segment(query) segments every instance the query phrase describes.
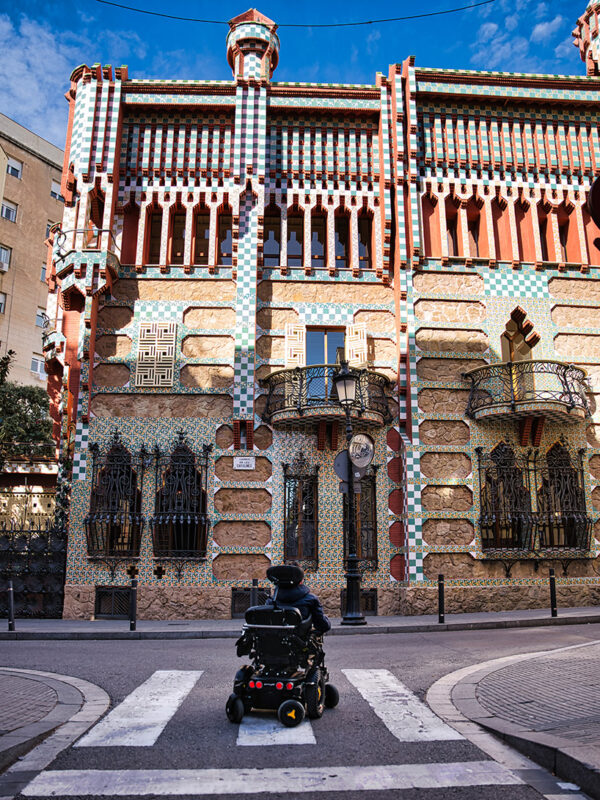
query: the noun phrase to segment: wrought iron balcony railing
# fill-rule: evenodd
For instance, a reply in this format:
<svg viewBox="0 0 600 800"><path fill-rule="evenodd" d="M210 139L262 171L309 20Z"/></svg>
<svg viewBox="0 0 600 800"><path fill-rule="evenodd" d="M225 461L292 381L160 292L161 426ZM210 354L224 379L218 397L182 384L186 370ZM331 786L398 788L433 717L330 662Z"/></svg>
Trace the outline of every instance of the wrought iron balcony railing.
<svg viewBox="0 0 600 800"><path fill-rule="evenodd" d="M302 420L306 422L337 418L344 415L343 407L339 403L333 379L341 369L341 365L314 365L277 371L261 381L268 389L267 402L263 416L264 420L275 425L295 424ZM388 404L386 392L390 381L383 375L368 369L359 369L350 367L350 372L357 376L356 397L351 409L352 416L374 425L381 425L391 421L392 417Z"/></svg>
<svg viewBox="0 0 600 800"><path fill-rule="evenodd" d="M466 414L474 419L523 416L531 414L539 414L550 417L562 422L578 422L590 416L586 393L589 389L586 383L586 371L578 367L553 360L529 360L518 362L499 362L476 368L464 373L463 377L471 381L471 387Z"/></svg>

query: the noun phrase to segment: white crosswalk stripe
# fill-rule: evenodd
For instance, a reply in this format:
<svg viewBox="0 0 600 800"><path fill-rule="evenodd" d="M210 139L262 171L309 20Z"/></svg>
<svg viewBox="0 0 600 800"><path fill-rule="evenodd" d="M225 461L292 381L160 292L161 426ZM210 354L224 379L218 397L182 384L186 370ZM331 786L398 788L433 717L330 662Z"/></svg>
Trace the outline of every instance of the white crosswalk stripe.
<svg viewBox="0 0 600 800"><path fill-rule="evenodd" d="M194 796L230 794L234 796L254 794L265 795L279 793L289 796L305 792L395 791L407 789L438 789L479 786L499 786L522 785L522 781L505 768L492 761L480 761L392 765L280 768L255 769L117 770L64 770L43 772L31 781L21 793L26 796L52 796L56 797L89 796L115 797L128 796Z"/></svg>
<svg viewBox="0 0 600 800"><path fill-rule="evenodd" d="M427 705L418 698L387 669L342 669L343 674L356 688L389 730L399 741L406 742L455 740L463 738L461 734L446 724L431 711Z"/></svg>
<svg viewBox="0 0 600 800"><path fill-rule="evenodd" d="M168 723L203 673L202 671L172 671L155 671L152 676L133 691L86 735L76 743L74 747L100 747L113 746L148 747L154 744Z"/></svg>
<svg viewBox="0 0 600 800"><path fill-rule="evenodd" d="M316 744L316 740L310 723L306 718L298 727L288 728L282 725L273 713L252 712L244 716L240 725L236 745L245 746L284 745L307 744Z"/></svg>

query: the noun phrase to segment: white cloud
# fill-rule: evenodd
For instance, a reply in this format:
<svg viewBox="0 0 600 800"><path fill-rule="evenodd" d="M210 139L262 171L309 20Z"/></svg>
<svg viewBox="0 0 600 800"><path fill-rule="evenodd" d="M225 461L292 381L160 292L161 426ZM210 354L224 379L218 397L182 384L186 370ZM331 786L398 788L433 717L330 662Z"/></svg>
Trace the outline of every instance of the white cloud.
<svg viewBox="0 0 600 800"><path fill-rule="evenodd" d="M506 30L511 31L515 30L518 27L519 19L517 14L516 14L505 17L504 24Z"/></svg>
<svg viewBox="0 0 600 800"><path fill-rule="evenodd" d="M366 46L367 52L372 56L378 49L376 44L381 38L381 32L378 30L373 30L366 38Z"/></svg>
<svg viewBox="0 0 600 800"><path fill-rule="evenodd" d="M574 53L574 43L572 37L568 37L555 47L554 52L557 59L567 59L571 60Z"/></svg>
<svg viewBox="0 0 600 800"><path fill-rule="evenodd" d="M490 40L494 37L498 30L498 25L492 22L488 22L481 25L478 32L477 39L478 42L486 42Z"/></svg>
<svg viewBox="0 0 600 800"><path fill-rule="evenodd" d="M69 76L75 66L85 60L83 45L68 44L67 37L59 37L57 33L23 16L17 28L6 15L0 15L0 98L0 109L8 116L62 148L65 142L68 108L67 103L62 96L68 87Z"/></svg>
<svg viewBox="0 0 600 800"><path fill-rule="evenodd" d="M539 23L535 26L531 35L531 42L543 42L548 40L555 33L560 29L563 24L564 20L561 15L557 15L553 20Z"/></svg>

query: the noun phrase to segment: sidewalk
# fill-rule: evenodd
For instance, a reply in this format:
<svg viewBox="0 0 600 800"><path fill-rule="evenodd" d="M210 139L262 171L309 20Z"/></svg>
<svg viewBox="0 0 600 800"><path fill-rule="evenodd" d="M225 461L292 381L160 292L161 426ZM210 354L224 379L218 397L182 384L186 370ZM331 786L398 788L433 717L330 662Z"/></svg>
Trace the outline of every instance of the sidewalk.
<svg viewBox="0 0 600 800"><path fill-rule="evenodd" d="M0 620L0 640L39 640L62 639L81 640L116 639L186 639L209 638L238 638L243 624L243 619L158 621L150 620L138 620L135 631L129 631L129 620L108 620L16 619L15 632L8 632L6 620ZM367 625L358 626L342 626L340 618L332 618L332 629L327 635L341 635L430 632L441 631L536 627L550 625L590 624L600 622L600 607L560 608L557 617L552 618L549 609L537 609L497 612L447 614L444 623L440 624L437 615L407 616L366 616Z"/></svg>
<svg viewBox="0 0 600 800"><path fill-rule="evenodd" d="M453 707L465 718L490 731L523 754L562 779L576 784L594 799L600 799L600 682L600 642L573 646L539 654L526 654L499 659L469 668L447 676L437 683L445 684ZM437 684L427 698L438 713L443 709ZM458 720L450 711L453 723Z"/></svg>

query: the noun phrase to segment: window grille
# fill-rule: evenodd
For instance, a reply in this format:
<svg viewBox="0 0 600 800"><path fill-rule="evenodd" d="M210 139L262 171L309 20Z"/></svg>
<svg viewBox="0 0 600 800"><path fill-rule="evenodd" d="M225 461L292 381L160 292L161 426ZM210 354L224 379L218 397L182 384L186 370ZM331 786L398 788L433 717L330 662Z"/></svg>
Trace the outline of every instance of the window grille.
<svg viewBox="0 0 600 800"><path fill-rule="evenodd" d="M292 464L283 463L284 479L284 559L296 561L306 569L315 569L318 563L318 465L310 466L301 451Z"/></svg>
<svg viewBox="0 0 600 800"><path fill-rule="evenodd" d="M208 525L207 506L207 473L208 457L211 447L204 444L201 456L196 456L186 443L184 435L180 430L175 446L169 455L161 455L159 451L155 452L156 483L155 506L155 514L151 521L154 544L154 556L158 558L183 558L190 559L206 557Z"/></svg>
<svg viewBox="0 0 600 800"><path fill-rule="evenodd" d="M364 616L377 616L377 589L361 589L360 594L360 610ZM346 589L341 590L340 603L342 614L346 607Z"/></svg>
<svg viewBox="0 0 600 800"><path fill-rule="evenodd" d="M232 597L231 614L232 618L243 618L246 612L251 605L251 588L232 588ZM270 594L269 590L265 588L258 588L258 592L257 597L258 601L257 605L264 605Z"/></svg>
<svg viewBox="0 0 600 800"><path fill-rule="evenodd" d="M97 586L95 596L95 617L98 619L129 619L130 594L130 587Z"/></svg>
<svg viewBox="0 0 600 800"><path fill-rule="evenodd" d="M579 452L579 465L573 466L569 452L564 442L555 444L545 456L535 449L518 455L507 443L501 442L490 454L484 454L481 447L476 449L479 460L480 502L481 512L479 520L482 547L483 551L492 549L537 551L548 548L588 550L590 546L592 522L586 511L583 466L583 453Z"/></svg>
<svg viewBox="0 0 600 800"><path fill-rule="evenodd" d="M370 467L360 481L361 491L355 495L356 554L358 558L359 568L366 569L377 569L377 518L376 495L376 467ZM344 493L343 498L344 532L344 558L348 559L348 495Z"/></svg>
<svg viewBox="0 0 600 800"><path fill-rule="evenodd" d="M84 521L87 535L88 553L91 557L126 558L138 557L143 524L141 505L145 450L141 451L137 457L133 457L121 442L118 431L115 430L109 449L104 455L100 454L98 445L94 443L90 447L93 459L93 471L90 510Z"/></svg>

